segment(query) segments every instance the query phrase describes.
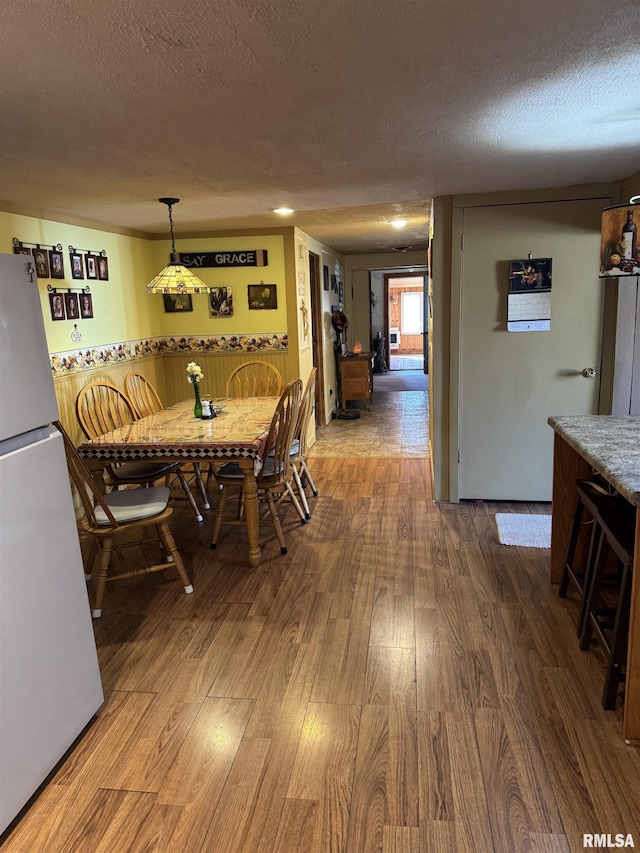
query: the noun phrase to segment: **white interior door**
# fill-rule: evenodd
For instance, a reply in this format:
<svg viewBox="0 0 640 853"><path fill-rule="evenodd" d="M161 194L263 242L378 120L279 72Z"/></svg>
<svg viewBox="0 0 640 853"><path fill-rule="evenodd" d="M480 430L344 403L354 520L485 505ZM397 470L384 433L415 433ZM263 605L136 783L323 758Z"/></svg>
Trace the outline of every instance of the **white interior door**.
<svg viewBox="0 0 640 853"><path fill-rule="evenodd" d="M599 280L597 266L602 199L470 208L464 209L464 247L462 261L459 409L459 448L458 495L460 499L544 501L551 500L553 432L546 422L551 414L595 414L598 410L602 325L605 283ZM552 258L551 331L507 332L508 260L528 258L530 251L534 258ZM581 375L585 367L599 371L593 379Z"/></svg>

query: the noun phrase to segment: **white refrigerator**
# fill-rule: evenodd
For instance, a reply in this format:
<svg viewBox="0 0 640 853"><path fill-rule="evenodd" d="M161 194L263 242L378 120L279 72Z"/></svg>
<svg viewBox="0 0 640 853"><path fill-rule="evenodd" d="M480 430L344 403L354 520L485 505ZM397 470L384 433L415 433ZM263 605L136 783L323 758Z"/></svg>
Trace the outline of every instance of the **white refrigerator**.
<svg viewBox="0 0 640 853"><path fill-rule="evenodd" d="M0 833L12 821L104 702L75 517L61 434L51 424L58 414L36 276L26 255L0 255Z"/></svg>

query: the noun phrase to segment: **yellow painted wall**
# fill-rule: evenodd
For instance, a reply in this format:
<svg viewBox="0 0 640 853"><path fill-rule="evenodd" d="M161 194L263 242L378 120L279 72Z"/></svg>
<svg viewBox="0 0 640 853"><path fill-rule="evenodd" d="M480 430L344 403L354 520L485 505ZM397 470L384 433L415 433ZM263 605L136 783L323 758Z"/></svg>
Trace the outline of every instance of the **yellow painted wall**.
<svg viewBox="0 0 640 853"><path fill-rule="evenodd" d="M193 272L209 287L232 287L234 314L230 317L210 317L208 294L196 294L192 295L193 313L164 313L162 295L150 295L146 297L153 302L158 335L174 335L179 334L200 335L255 334L287 331L287 304L288 300L285 261L284 235L264 235L260 236L224 236L181 239L176 241L177 251L187 253L265 249L268 253L268 266L262 267L194 268ZM261 283L277 285L277 310L249 310L247 285ZM172 244L168 241L151 241L150 246L155 276L168 262Z"/></svg>
<svg viewBox="0 0 640 853"><path fill-rule="evenodd" d="M157 335L151 302L143 287L154 275L154 260L149 250L150 241L84 227L0 211L0 252L9 253L13 251L12 238L16 237L24 243L39 243L43 245L62 245L66 278L62 280L47 279L38 281L49 351L57 352L102 345L136 338ZM49 303L48 284L61 290L68 288L89 285L93 300L94 319L52 321ZM109 282L71 279L68 245L78 249L105 250L109 261ZM80 344L75 344L70 337L76 323L83 337Z"/></svg>
<svg viewBox="0 0 640 853"><path fill-rule="evenodd" d="M168 261L171 241L124 235L75 224L69 224L0 210L0 253L12 253L14 237L25 243L62 246L66 278L62 280L47 279L38 282L49 351L55 353L98 350L111 344L147 338L289 333L289 350L256 353L234 352L171 353L156 357L146 357L57 377L55 381L61 420L76 440L80 439L74 411L75 397L82 386L92 381L109 381L122 388L125 374L131 370L145 374L156 386L164 403L169 404L187 396L191 391L183 376L187 361L198 359L205 372L204 393L223 396L226 378L236 365L254 357L271 361L282 374L284 383L302 374L298 354L296 270L292 227L267 235L194 237L177 241L177 250L187 252L250 249L267 249L268 267L202 269L199 274L205 284L212 286L229 286L233 288L234 316L227 318L209 317L208 294L193 294L193 312L165 313L163 297L147 294L146 285ZM51 320L48 284L60 291L89 284L92 295L94 318L56 321ZM109 282L73 280L70 272L69 245L97 253L104 249L109 261ZM247 285L261 282L277 285L278 306L276 310L249 310ZM71 337L75 324L82 335L81 342L74 342Z"/></svg>

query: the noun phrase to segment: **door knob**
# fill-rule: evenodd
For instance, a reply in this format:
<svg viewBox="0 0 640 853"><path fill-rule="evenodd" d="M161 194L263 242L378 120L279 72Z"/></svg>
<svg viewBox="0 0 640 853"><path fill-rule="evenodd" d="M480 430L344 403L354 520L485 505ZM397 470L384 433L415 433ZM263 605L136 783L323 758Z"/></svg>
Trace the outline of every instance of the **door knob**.
<svg viewBox="0 0 640 853"><path fill-rule="evenodd" d="M586 378L595 378L598 372L595 368L587 367L582 370L582 375Z"/></svg>

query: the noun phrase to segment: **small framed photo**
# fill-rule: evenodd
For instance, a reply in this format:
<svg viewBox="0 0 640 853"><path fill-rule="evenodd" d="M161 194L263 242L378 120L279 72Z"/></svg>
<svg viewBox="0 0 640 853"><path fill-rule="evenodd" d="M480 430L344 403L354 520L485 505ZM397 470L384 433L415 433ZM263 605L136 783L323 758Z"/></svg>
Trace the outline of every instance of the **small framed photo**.
<svg viewBox="0 0 640 853"><path fill-rule="evenodd" d="M54 293L50 293L49 296L51 315L51 319L54 321L63 320L66 318L64 300L62 294Z"/></svg>
<svg viewBox="0 0 640 853"><path fill-rule="evenodd" d="M338 292L337 281L338 283L337 275L333 274L331 276L331 291L334 292Z"/></svg>
<svg viewBox="0 0 640 853"><path fill-rule="evenodd" d="M93 318L92 295L88 293L80 293L80 314L82 319L88 319Z"/></svg>
<svg viewBox="0 0 640 853"><path fill-rule="evenodd" d="M80 315L78 296L78 294L72 292L70 293L64 293L64 299L67 319L79 319Z"/></svg>
<svg viewBox="0 0 640 853"><path fill-rule="evenodd" d="M38 278L49 278L49 266L47 252L45 249L35 248L32 251L37 274Z"/></svg>
<svg viewBox="0 0 640 853"><path fill-rule="evenodd" d="M84 279L83 260L82 255L77 253L70 253L71 273L73 279Z"/></svg>
<svg viewBox="0 0 640 853"><path fill-rule="evenodd" d="M49 257L51 278L58 279L64 279L65 276L63 258L62 252L55 250L49 250Z"/></svg>
<svg viewBox="0 0 640 853"><path fill-rule="evenodd" d="M32 256L32 250L26 246L18 245L14 245L13 253L18 254Z"/></svg>
<svg viewBox="0 0 640 853"><path fill-rule="evenodd" d="M164 306L165 313L188 312L193 311L192 300L191 294L183 294L177 293L175 294L163 294Z"/></svg>
<svg viewBox="0 0 640 853"><path fill-rule="evenodd" d="M109 277L108 260L106 256L99 255L97 259L97 263L98 279L102 281L108 281Z"/></svg>
<svg viewBox="0 0 640 853"><path fill-rule="evenodd" d="M259 283L261 284L248 285L248 301L250 310L272 310L277 309L277 288L275 284L269 284Z"/></svg>
<svg viewBox="0 0 640 853"><path fill-rule="evenodd" d="M232 287L218 287L211 290L209 294L209 309L210 317L228 316L233 316L233 308Z"/></svg>
<svg viewBox="0 0 640 853"><path fill-rule="evenodd" d="M97 258L95 255L89 254L85 254L85 261L86 275L87 279L98 279Z"/></svg>

